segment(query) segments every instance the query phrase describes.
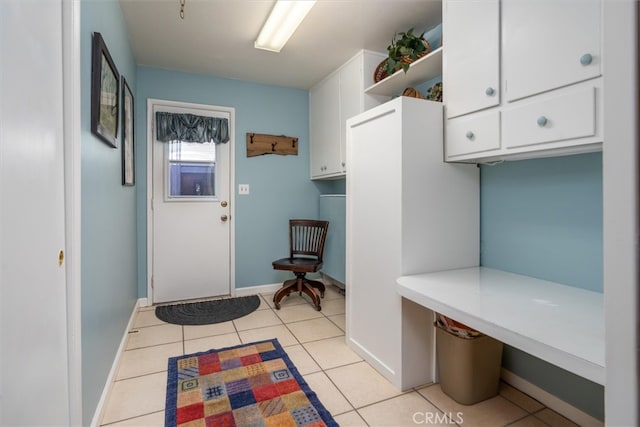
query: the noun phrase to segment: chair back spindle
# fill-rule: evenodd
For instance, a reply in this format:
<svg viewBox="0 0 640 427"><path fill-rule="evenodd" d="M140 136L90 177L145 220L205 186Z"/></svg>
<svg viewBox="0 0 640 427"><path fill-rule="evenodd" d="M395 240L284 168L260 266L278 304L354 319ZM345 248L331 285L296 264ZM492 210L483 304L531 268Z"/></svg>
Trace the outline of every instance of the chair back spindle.
<svg viewBox="0 0 640 427"><path fill-rule="evenodd" d="M329 223L328 221L294 219L289 221L290 229L290 257L293 258L297 256L305 256L317 258L321 263L323 259L324 246Z"/></svg>

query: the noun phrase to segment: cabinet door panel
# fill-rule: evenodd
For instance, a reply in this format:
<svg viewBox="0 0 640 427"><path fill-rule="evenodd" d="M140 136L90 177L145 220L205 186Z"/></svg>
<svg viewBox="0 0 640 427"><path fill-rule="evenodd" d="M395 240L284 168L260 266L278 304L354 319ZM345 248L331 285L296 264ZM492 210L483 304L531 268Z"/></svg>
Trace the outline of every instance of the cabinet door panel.
<svg viewBox="0 0 640 427"><path fill-rule="evenodd" d="M364 110L362 103L363 99L362 93L363 79L362 61L350 61L340 72L340 144L340 154L341 170L346 172L346 120L357 115Z"/></svg>
<svg viewBox="0 0 640 427"><path fill-rule="evenodd" d="M502 18L503 28L503 52L506 99L511 101L595 77L601 75L601 48L600 44L601 24L601 0L503 0Z"/></svg>
<svg viewBox="0 0 640 427"><path fill-rule="evenodd" d="M588 87L569 93L565 93L543 101L533 102L519 107L504 111L502 119L504 140L507 147L517 147L591 136L595 135L596 129L596 105L595 88Z"/></svg>
<svg viewBox="0 0 640 427"><path fill-rule="evenodd" d="M465 117L447 121L446 124L446 154L447 158L462 155L492 150L500 148L500 115L499 111L491 111L490 113L475 115L469 118Z"/></svg>
<svg viewBox="0 0 640 427"><path fill-rule="evenodd" d="M444 76L447 117L454 117L500 104L499 59L499 31L500 27L499 4L498 0L485 1L451 0L446 2L443 28L444 52Z"/></svg>
<svg viewBox="0 0 640 427"><path fill-rule="evenodd" d="M339 112L339 94L340 88L338 74L320 84L310 92L310 101L309 106L310 110L311 166L311 177L317 177L337 173L341 170L339 159L340 141Z"/></svg>

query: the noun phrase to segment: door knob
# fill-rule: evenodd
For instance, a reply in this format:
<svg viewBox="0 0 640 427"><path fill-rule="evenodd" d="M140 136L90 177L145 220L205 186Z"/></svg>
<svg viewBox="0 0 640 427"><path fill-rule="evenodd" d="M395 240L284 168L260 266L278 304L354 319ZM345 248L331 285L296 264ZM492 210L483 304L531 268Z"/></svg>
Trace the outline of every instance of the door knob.
<svg viewBox="0 0 640 427"><path fill-rule="evenodd" d="M221 219L224 223L225 222L228 220L228 216L225 214L224 213L221 217Z"/></svg>
<svg viewBox="0 0 640 427"><path fill-rule="evenodd" d="M222 201L221 203L221 207L227 207L228 204L227 201Z"/></svg>

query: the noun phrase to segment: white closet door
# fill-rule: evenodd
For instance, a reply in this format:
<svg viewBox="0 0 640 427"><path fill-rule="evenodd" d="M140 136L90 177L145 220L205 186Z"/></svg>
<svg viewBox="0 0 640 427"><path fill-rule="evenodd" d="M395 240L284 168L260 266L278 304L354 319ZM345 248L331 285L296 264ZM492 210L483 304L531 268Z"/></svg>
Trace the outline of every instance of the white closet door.
<svg viewBox="0 0 640 427"><path fill-rule="evenodd" d="M0 2L0 168L0 258L1 262L0 295L0 425L70 425L67 336L66 275L63 254L65 247L65 225L62 43L62 5L60 0L42 1L4 0Z"/></svg>

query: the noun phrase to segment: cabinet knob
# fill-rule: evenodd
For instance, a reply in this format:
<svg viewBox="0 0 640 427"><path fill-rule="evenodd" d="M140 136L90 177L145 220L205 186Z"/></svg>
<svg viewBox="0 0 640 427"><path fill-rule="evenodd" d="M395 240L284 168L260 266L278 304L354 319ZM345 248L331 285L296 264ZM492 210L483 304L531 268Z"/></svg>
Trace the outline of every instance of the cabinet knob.
<svg viewBox="0 0 640 427"><path fill-rule="evenodd" d="M345 167L346 163L344 162L341 163L342 167Z"/></svg>
<svg viewBox="0 0 640 427"><path fill-rule="evenodd" d="M470 140L474 139L475 136L473 132L471 131L467 131L466 136L466 138Z"/></svg>
<svg viewBox="0 0 640 427"><path fill-rule="evenodd" d="M494 88L490 87L487 87L485 91L485 94L488 96L492 96L496 93L495 92Z"/></svg>
<svg viewBox="0 0 640 427"><path fill-rule="evenodd" d="M585 66L588 65L590 65L592 63L593 59L592 55L588 53L586 53L580 57L580 63Z"/></svg>
<svg viewBox="0 0 640 427"><path fill-rule="evenodd" d="M538 126L543 127L547 125L548 121L548 119L544 116L540 116L539 118L538 116L537 122Z"/></svg>

